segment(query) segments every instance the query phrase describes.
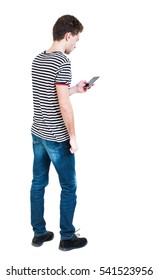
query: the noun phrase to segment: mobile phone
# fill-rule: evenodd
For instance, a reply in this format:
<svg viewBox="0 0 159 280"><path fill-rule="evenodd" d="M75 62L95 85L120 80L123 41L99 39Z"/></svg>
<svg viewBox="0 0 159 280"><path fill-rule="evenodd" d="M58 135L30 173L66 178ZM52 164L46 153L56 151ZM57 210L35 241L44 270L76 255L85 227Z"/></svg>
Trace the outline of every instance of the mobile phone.
<svg viewBox="0 0 159 280"><path fill-rule="evenodd" d="M98 76L96 76L92 78L89 82L84 85L84 88L89 87L100 77Z"/></svg>

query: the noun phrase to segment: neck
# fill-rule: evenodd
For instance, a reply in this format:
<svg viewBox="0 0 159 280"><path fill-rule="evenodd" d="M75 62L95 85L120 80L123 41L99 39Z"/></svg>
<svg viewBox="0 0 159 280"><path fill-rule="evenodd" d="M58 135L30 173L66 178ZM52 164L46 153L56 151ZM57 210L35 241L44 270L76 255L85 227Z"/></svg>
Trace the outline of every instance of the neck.
<svg viewBox="0 0 159 280"><path fill-rule="evenodd" d="M52 45L46 52L49 53L57 51L61 51L61 52L65 53L65 50L64 45L62 41L63 40L59 41L54 41Z"/></svg>

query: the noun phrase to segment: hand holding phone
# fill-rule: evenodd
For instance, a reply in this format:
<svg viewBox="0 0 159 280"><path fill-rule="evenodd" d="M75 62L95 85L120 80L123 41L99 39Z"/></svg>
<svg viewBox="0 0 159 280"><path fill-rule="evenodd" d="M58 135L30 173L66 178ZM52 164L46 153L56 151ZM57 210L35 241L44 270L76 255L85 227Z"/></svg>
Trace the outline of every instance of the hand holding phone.
<svg viewBox="0 0 159 280"><path fill-rule="evenodd" d="M84 85L84 89L85 88L92 86L94 83L99 77L100 76L96 76L92 78L89 82Z"/></svg>

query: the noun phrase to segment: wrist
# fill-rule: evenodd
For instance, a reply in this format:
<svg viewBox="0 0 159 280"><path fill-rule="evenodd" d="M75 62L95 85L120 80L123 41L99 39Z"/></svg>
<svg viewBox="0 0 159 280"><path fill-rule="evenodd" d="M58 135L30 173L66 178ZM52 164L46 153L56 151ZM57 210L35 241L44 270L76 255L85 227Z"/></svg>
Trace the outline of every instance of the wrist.
<svg viewBox="0 0 159 280"><path fill-rule="evenodd" d="M75 134L71 134L70 136L70 140L76 140L76 135Z"/></svg>

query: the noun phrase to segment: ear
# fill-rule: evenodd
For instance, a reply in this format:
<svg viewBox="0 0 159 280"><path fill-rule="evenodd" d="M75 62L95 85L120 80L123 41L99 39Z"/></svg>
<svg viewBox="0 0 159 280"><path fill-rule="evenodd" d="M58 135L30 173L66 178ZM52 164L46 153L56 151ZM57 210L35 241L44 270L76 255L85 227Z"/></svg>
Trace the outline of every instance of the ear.
<svg viewBox="0 0 159 280"><path fill-rule="evenodd" d="M67 41L71 38L71 35L72 37L71 32L67 32L65 35L66 42Z"/></svg>

